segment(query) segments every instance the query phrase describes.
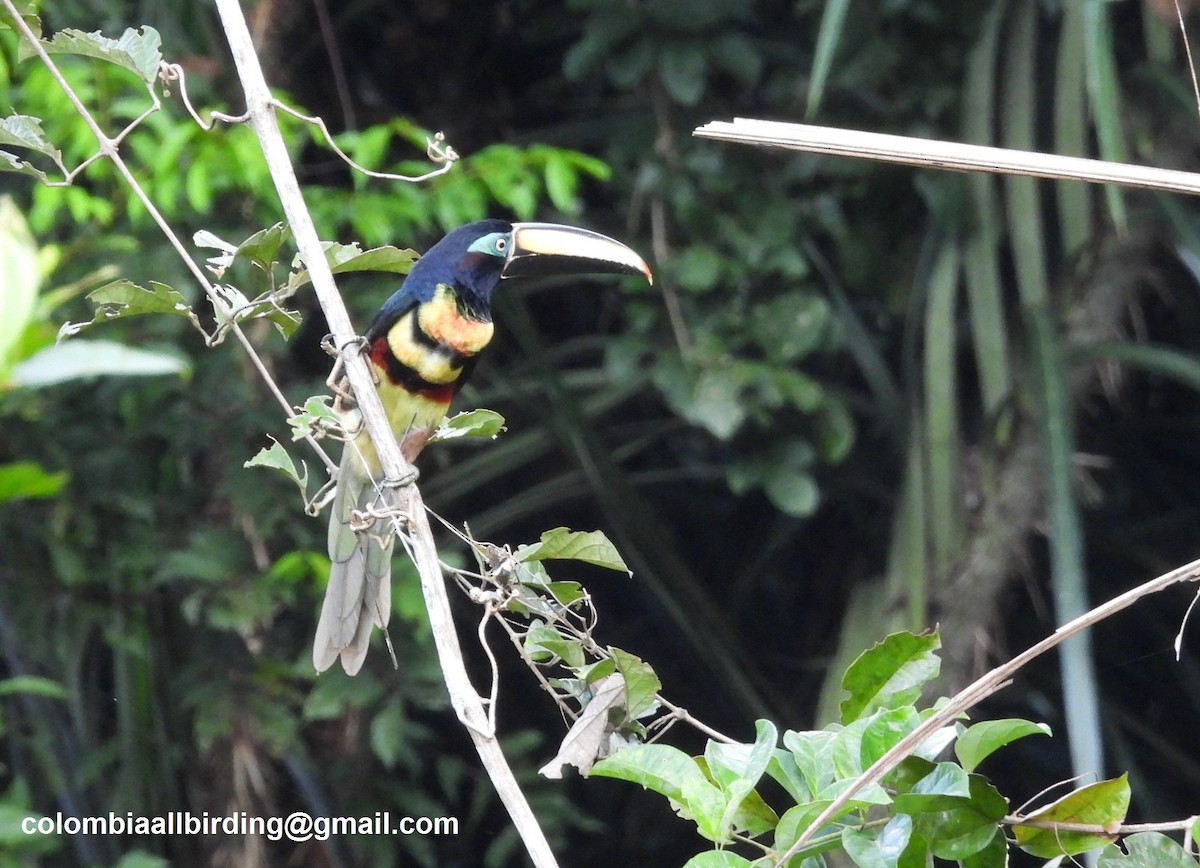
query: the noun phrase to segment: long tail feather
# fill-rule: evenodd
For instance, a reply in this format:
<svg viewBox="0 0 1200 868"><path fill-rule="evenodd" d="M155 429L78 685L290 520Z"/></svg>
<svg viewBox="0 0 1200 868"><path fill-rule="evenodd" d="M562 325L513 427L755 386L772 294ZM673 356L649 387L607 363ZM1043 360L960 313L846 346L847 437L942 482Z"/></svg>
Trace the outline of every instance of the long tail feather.
<svg viewBox="0 0 1200 868"><path fill-rule="evenodd" d="M337 493L331 508L328 541L331 571L313 646L313 665L319 672L327 669L340 657L343 668L350 675L356 674L364 661L368 649L372 626L385 627L390 616L391 602L390 572L392 541L387 528L376 528L359 534L352 527L352 510L365 510L377 497L353 446L348 444L341 465ZM388 540L386 545L380 545L381 537Z"/></svg>

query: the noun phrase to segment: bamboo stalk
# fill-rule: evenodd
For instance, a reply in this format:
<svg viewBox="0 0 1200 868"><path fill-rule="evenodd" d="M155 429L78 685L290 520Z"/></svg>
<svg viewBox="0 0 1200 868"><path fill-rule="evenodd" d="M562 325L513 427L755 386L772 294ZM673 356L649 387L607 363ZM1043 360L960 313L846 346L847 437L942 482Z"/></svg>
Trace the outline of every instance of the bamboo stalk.
<svg viewBox="0 0 1200 868"><path fill-rule="evenodd" d="M1125 186L1200 195L1200 174L1189 172L1083 158L911 137L792 123L736 118L732 121L714 121L695 129L693 134L699 137L816 153L871 159L894 163L959 171L978 171Z"/></svg>

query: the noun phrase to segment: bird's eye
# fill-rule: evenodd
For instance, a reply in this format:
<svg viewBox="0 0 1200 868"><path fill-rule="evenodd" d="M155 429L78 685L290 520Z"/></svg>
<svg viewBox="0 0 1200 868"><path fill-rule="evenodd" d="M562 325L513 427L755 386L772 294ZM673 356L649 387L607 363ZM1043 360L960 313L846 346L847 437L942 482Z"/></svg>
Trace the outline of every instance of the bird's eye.
<svg viewBox="0 0 1200 868"><path fill-rule="evenodd" d="M498 252L502 252L506 249L508 244L507 239L503 238L498 238L495 242L495 248Z"/></svg>

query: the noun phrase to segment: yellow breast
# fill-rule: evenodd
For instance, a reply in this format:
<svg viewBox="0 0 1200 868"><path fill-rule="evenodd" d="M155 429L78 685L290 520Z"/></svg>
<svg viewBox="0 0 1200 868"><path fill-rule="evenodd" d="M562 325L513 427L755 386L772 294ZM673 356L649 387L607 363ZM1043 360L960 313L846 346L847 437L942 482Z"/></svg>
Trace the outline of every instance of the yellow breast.
<svg viewBox="0 0 1200 868"><path fill-rule="evenodd" d="M418 306L401 317L389 331L387 337L389 346L396 359L413 370L427 382L440 384L451 383L458 378L463 362L483 349L492 338L493 323L472 319L461 314L452 291L444 285L439 285L433 299ZM419 337L414 332L414 317L416 327L423 334Z"/></svg>

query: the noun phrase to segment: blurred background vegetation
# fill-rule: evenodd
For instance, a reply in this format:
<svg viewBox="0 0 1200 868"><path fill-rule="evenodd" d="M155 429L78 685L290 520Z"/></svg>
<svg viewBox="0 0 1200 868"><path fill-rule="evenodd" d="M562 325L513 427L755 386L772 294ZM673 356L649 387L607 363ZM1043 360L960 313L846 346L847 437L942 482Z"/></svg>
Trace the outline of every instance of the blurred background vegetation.
<svg viewBox="0 0 1200 868"><path fill-rule="evenodd" d="M1200 522L1200 213L1182 197L1018 179L960 176L705 142L689 135L699 123L745 115L1196 168L1200 135L1173 3L789 0L595 0L494 2L469 12L445 0L293 4L262 0L247 6L270 80L307 112L325 117L349 153L372 167L423 172L422 130L442 130L465 159L447 176L417 187L355 177L298 125L289 127L295 157L323 238L426 249L446 228L487 215L581 223L627 241L655 264L657 283L507 286L497 303L498 338L459 403L502 411L511 430L493 445L440 445L422 457L422 490L433 509L483 539L515 545L557 525L606 531L634 570L634 579L580 570L601 611L599 637L653 663L670 697L718 729L750 740L756 716L796 729L831 720L825 676L891 630L942 625L947 690L1030 644L1075 612L1194 557ZM20 275L38 274L38 303L0 323L0 861L111 865L133 850L191 863L470 866L520 864L519 847L444 696L413 577L398 566L397 672L375 653L360 676L314 675L307 655L325 575L322 522L306 517L290 483L242 464L286 426L245 358L230 346L211 350L180 320L144 316L91 333L143 351L156 376L40 377L28 363L66 320L91 318L83 292L114 276L168 283L196 297L183 268L108 166L96 165L75 187L52 189L2 175L5 302ZM1200 670L1194 637L1176 664L1171 646L1190 592L1184 588L1100 628L1070 663L1034 667L982 711L1049 721L1058 734L988 771L1017 803L1071 773L1071 760L1131 770L1135 819L1170 819L1195 813ZM565 864L602 846L628 864L681 865L701 844L658 798L616 781L537 781L564 726L516 660L504 662L499 724ZM249 129L203 134L172 101L125 145L141 179L182 237L204 228L235 242L282 217ZM171 811L458 815L463 833L452 839L359 839L283 847L260 841L84 838L39 843L40 856L10 823L30 812ZM198 105L240 111L239 92L213 10L206 3L63 0L42 11L45 30L156 27ZM38 116L71 165L92 152L88 134L37 62L17 62L13 34L0 31L0 88L7 109ZM329 361L316 345L326 330L312 299L302 297L307 322L289 343L264 324L251 333L291 400L321 392ZM143 111L144 95L127 74L99 62L69 62L71 81L112 129ZM395 282L362 277L342 282L351 311L364 323ZM1096 710L1074 719L1069 740L1063 708Z"/></svg>

